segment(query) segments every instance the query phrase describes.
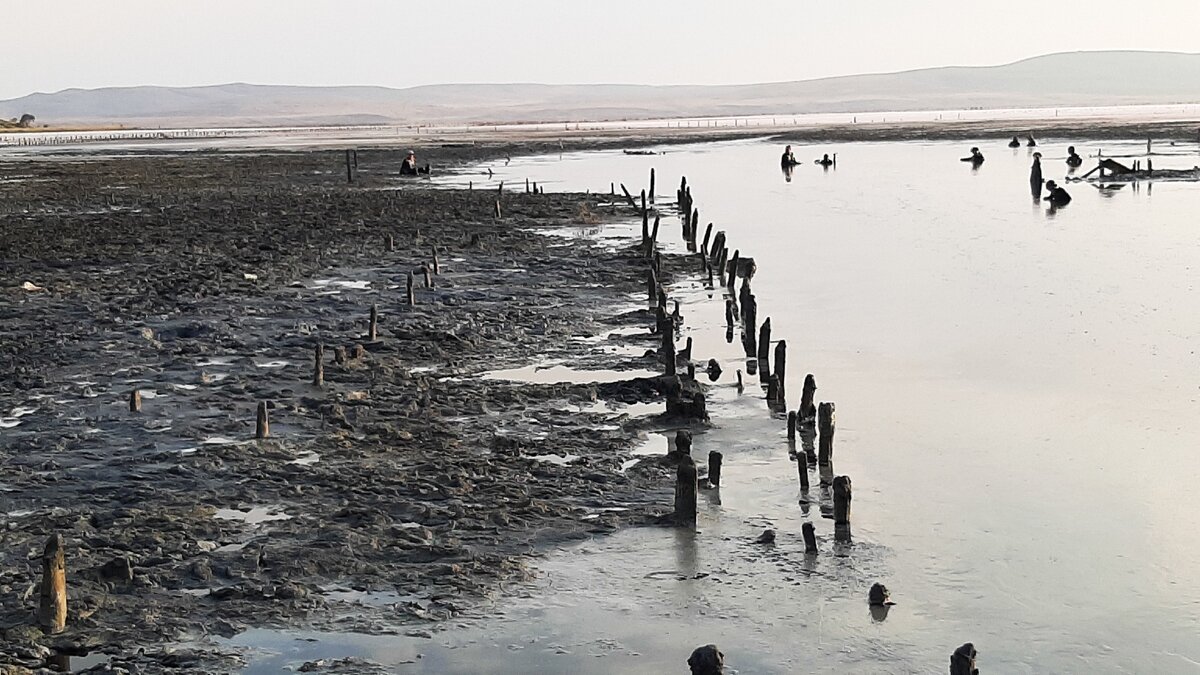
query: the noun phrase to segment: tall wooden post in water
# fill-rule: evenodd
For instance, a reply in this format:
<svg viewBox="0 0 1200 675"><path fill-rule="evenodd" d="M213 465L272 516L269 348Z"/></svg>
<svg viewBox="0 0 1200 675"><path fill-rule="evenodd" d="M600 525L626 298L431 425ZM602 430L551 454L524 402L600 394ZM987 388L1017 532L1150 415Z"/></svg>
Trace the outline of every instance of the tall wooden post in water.
<svg viewBox="0 0 1200 675"><path fill-rule="evenodd" d="M42 578L40 590L40 599L37 618L40 627L46 634L56 634L65 630L67 614L67 597L65 573L65 553L62 535L57 533L49 538L45 545L42 561Z"/></svg>

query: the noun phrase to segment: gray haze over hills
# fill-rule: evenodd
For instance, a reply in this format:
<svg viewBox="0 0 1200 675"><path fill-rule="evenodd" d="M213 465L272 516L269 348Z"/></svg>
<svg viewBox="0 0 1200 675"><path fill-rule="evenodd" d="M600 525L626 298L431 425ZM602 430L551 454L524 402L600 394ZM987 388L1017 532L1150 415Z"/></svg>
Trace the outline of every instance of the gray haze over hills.
<svg viewBox="0 0 1200 675"><path fill-rule="evenodd" d="M0 102L0 119L34 113L39 124L195 126L313 124L415 124L459 122L581 121L673 117L984 108L1200 103L1200 54L1161 52L1110 51L1052 54L995 67L950 67L766 84L701 86L485 84L432 85L400 89L365 86L310 87L236 84L194 87L143 86L39 93Z"/></svg>

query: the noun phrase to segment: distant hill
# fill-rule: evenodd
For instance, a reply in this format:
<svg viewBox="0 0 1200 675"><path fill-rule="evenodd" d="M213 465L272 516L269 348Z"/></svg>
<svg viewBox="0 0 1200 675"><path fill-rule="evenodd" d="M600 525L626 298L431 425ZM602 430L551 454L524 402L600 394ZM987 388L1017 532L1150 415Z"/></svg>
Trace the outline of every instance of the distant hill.
<svg viewBox="0 0 1200 675"><path fill-rule="evenodd" d="M703 86L484 84L431 85L401 89L368 86L314 87L238 84L195 87L144 86L40 93L0 102L0 118L9 119L31 112L41 124L108 124L178 126L549 121L583 121L669 117L939 109L1186 103L1200 102L1200 54L1157 52L1113 51L1052 54L995 67L949 67L766 84Z"/></svg>

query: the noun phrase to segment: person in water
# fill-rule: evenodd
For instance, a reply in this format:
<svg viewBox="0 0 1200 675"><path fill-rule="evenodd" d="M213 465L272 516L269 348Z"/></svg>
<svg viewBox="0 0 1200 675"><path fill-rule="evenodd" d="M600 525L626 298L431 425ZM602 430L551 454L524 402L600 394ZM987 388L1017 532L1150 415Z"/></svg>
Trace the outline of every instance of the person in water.
<svg viewBox="0 0 1200 675"><path fill-rule="evenodd" d="M790 145L787 145L784 152L781 157L781 166L786 168L795 166L798 162L795 158Z"/></svg>
<svg viewBox="0 0 1200 675"><path fill-rule="evenodd" d="M1033 152L1033 163L1031 167L1030 181L1031 191L1036 200L1040 195L1043 183L1042 169L1040 164L1041 152Z"/></svg>
<svg viewBox="0 0 1200 675"><path fill-rule="evenodd" d="M415 152L410 150L407 155L401 166L400 175L409 175L413 176L430 173L430 166L418 167L416 163Z"/></svg>
<svg viewBox="0 0 1200 675"><path fill-rule="evenodd" d="M1027 147L1036 147L1038 142L1034 139L1032 135L1028 135L1027 138L1027 144L1026 142Z"/></svg>
<svg viewBox="0 0 1200 675"><path fill-rule="evenodd" d="M1014 136L1009 143L1007 147L1014 148L1020 148L1021 144L1017 136Z"/></svg>
<svg viewBox="0 0 1200 675"><path fill-rule="evenodd" d="M1054 207L1064 206L1070 202L1072 198L1063 188L1057 185L1055 181L1051 180L1046 182L1046 187L1049 192L1047 199Z"/></svg>
<svg viewBox="0 0 1200 675"><path fill-rule="evenodd" d="M961 161L970 162L976 167L985 161L984 157L978 147L971 147L971 154L969 157L961 158Z"/></svg>
<svg viewBox="0 0 1200 675"><path fill-rule="evenodd" d="M1076 168L1082 165L1083 161L1082 157L1077 154L1073 145L1068 148L1068 157L1066 160L1066 164L1070 167Z"/></svg>
<svg viewBox="0 0 1200 675"><path fill-rule="evenodd" d="M828 167L835 163L833 159L831 159L829 154L824 154L822 159L816 160L816 163L823 166Z"/></svg>

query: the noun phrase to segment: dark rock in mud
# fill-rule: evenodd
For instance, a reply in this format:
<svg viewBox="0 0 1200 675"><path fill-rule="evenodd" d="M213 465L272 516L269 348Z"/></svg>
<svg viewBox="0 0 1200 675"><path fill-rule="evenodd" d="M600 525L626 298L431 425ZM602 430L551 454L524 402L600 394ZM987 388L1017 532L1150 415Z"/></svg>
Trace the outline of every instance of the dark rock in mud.
<svg viewBox="0 0 1200 675"><path fill-rule="evenodd" d="M721 675L724 671L724 656L713 643L695 649L686 661L692 675Z"/></svg>

